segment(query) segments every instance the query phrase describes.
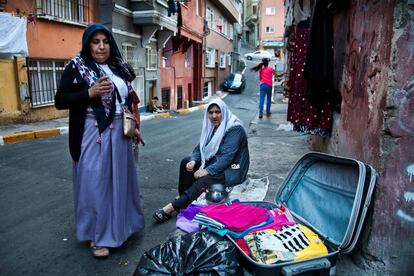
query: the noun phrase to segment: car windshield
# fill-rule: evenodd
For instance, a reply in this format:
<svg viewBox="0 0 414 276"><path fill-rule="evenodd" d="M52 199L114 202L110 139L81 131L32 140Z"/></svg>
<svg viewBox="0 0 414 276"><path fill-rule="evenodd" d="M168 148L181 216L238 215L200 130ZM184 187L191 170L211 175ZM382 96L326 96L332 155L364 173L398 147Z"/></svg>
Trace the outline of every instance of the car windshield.
<svg viewBox="0 0 414 276"><path fill-rule="evenodd" d="M235 76L235 74L233 73L231 74L225 79L229 80L233 80Z"/></svg>
<svg viewBox="0 0 414 276"><path fill-rule="evenodd" d="M236 82L240 82L242 77L242 75L238 74L234 74L234 81Z"/></svg>

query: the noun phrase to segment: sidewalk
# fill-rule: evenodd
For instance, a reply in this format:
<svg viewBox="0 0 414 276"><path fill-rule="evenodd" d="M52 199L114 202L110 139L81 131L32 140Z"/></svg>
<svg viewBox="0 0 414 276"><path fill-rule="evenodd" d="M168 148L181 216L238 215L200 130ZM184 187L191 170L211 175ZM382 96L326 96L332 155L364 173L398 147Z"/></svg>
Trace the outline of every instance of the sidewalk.
<svg viewBox="0 0 414 276"><path fill-rule="evenodd" d="M0 125L0 146L7 144L12 144L23 141L57 136L68 133L68 117L62 118L45 121L31 123L21 124ZM176 111L179 114L185 114L204 109L207 104L212 100L218 97L223 98L228 94L217 90L216 94L201 101L200 101L198 106L193 107ZM145 112L141 113L141 121L156 119L170 118L173 111L170 112L155 114Z"/></svg>

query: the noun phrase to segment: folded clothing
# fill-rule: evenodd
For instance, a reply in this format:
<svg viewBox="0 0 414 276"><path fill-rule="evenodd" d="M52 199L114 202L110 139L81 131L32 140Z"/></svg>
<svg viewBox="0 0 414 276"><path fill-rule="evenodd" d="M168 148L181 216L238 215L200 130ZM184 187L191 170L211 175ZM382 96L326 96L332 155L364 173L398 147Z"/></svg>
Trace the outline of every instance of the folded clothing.
<svg viewBox="0 0 414 276"><path fill-rule="evenodd" d="M229 205L225 204L214 204L203 207L200 211L209 217L214 219L224 224L229 230L241 232L244 231L250 227L261 223L268 220L269 217L267 209L262 207L257 207L250 205L236 202Z"/></svg>

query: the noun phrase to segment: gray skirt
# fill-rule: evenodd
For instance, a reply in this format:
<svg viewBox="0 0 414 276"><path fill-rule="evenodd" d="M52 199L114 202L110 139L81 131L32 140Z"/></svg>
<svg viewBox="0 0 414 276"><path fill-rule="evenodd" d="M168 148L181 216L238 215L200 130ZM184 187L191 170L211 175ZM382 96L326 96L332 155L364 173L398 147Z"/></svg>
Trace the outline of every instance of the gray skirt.
<svg viewBox="0 0 414 276"><path fill-rule="evenodd" d="M73 163L73 177L76 232L79 241L94 241L98 246L111 247L119 247L134 233L144 228L144 218L141 203L132 144L132 140L123 135L122 128L122 120L120 116L116 115L112 124L100 136L94 115L87 113L81 148L81 155L79 161Z"/></svg>

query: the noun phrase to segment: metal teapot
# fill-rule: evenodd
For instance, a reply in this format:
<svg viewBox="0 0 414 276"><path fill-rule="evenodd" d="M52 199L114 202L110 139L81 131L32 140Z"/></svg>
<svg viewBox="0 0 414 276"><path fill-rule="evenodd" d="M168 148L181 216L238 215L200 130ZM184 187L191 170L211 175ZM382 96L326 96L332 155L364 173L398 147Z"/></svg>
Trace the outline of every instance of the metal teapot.
<svg viewBox="0 0 414 276"><path fill-rule="evenodd" d="M207 202L210 203L214 203L218 204L219 203L223 203L228 201L230 189L222 184L217 183L219 184L212 184L206 189L206 193L205 197Z"/></svg>

